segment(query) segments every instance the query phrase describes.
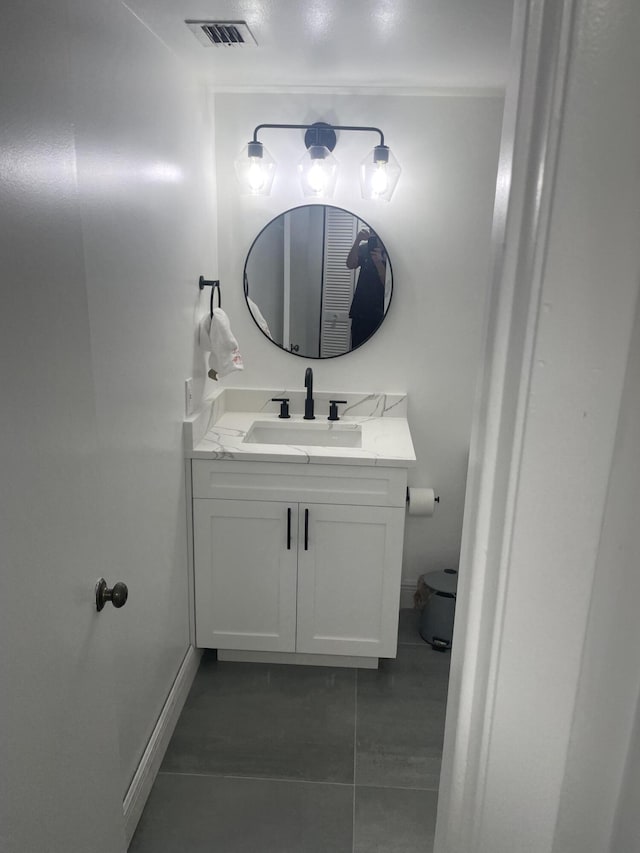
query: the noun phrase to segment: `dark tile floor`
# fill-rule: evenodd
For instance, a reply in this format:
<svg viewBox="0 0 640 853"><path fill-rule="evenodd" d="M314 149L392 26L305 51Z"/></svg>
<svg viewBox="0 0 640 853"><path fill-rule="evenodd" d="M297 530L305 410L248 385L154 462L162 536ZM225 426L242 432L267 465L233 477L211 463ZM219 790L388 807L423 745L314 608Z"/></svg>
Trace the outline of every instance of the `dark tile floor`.
<svg viewBox="0 0 640 853"><path fill-rule="evenodd" d="M428 853L432 850L449 667L449 653L433 652L417 633L417 612L405 609L401 613L397 659L382 661L378 670L217 662L214 652L205 654L129 850L134 853L317 853Z"/></svg>

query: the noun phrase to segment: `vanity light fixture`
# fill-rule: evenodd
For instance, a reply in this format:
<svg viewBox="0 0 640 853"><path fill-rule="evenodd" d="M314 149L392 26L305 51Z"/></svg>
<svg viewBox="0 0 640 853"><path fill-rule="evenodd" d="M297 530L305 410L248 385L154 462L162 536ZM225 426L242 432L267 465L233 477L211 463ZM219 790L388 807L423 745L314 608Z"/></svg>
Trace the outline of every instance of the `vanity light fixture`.
<svg viewBox="0 0 640 853"><path fill-rule="evenodd" d="M384 142L383 132L378 127L333 125L323 122L311 124L260 124L254 129L253 138L235 160L235 169L243 194L265 196L270 194L276 167L275 162L258 137L258 132L266 129L305 130L304 142L307 150L298 163L298 172L304 197L328 199L332 197L337 179L338 163L332 153L336 143L336 130L379 133L380 141L360 165L360 179L362 198L389 201L396 187L401 171L398 162Z"/></svg>

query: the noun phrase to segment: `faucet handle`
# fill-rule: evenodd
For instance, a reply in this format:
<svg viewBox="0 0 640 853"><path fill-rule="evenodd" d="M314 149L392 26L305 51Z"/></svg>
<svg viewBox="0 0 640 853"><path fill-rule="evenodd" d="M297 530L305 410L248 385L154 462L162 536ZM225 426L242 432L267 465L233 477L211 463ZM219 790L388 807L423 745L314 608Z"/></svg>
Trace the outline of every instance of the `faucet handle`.
<svg viewBox="0 0 640 853"><path fill-rule="evenodd" d="M279 418L286 419L290 418L289 407L289 398L272 398L272 402L280 402L281 404Z"/></svg>
<svg viewBox="0 0 640 853"><path fill-rule="evenodd" d="M341 400L330 400L330 409L328 419L330 421L336 421L340 419L338 415L338 411L337 406L340 404L347 404L347 401Z"/></svg>

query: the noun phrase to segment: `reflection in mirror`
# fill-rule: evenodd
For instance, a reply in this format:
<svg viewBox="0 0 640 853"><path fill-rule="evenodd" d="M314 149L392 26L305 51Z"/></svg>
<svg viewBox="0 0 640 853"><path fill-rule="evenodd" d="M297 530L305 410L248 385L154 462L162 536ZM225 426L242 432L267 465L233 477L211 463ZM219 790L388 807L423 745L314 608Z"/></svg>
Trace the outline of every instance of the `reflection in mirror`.
<svg viewBox="0 0 640 853"><path fill-rule="evenodd" d="M306 358L329 358L344 354L358 347L374 334L386 315L392 295L392 269L384 244L367 223L346 210L326 205L308 205L295 208L273 219L259 234L250 249L244 268L244 292L253 318L264 334L280 347Z"/></svg>

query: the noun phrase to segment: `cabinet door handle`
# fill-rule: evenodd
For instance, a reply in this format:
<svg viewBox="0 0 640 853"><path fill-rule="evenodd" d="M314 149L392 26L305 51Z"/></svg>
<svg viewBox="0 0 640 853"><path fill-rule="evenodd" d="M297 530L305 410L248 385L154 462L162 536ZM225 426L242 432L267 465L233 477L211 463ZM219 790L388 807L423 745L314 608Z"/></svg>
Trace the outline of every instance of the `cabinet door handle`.
<svg viewBox="0 0 640 853"><path fill-rule="evenodd" d="M291 551L291 531L292 511L290 506L287 511L287 549Z"/></svg>
<svg viewBox="0 0 640 853"><path fill-rule="evenodd" d="M304 551L308 550L308 544L309 522L309 510L307 507L305 510L305 518L304 541Z"/></svg>

